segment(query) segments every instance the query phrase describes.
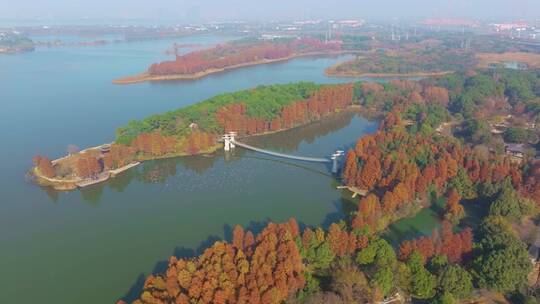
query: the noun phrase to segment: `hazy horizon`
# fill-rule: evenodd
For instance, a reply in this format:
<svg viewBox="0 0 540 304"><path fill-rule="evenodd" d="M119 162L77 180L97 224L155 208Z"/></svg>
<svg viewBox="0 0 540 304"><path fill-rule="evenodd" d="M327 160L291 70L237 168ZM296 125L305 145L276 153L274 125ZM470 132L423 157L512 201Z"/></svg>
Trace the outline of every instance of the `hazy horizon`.
<svg viewBox="0 0 540 304"><path fill-rule="evenodd" d="M419 0L396 1L392 0L367 1L363 0L344 0L340 1L302 0L291 1L277 0L270 2L263 2L240 0L219 1L215 0L184 1L164 0L149 1L139 0L126 1L86 0L25 0L17 2L10 0L0 0L0 22L9 20L36 21L84 20L88 21L119 20L144 20L184 22L230 21L234 20L259 21L313 19L387 19L391 18L410 19L441 18L462 18L484 20L540 19L540 0L443 0L439 1Z"/></svg>

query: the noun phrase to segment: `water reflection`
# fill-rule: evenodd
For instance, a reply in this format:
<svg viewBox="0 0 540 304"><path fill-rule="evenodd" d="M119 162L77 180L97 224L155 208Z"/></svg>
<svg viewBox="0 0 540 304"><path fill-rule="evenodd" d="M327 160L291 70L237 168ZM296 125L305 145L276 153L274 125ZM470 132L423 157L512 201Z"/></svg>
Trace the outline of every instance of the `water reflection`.
<svg viewBox="0 0 540 304"><path fill-rule="evenodd" d="M117 176L116 177L111 179L107 182L111 189L112 189L118 192L123 192L126 188L131 182L138 174L138 170L136 169L131 169L133 170L128 170Z"/></svg>
<svg viewBox="0 0 540 304"><path fill-rule="evenodd" d="M80 193L83 201L91 205L96 206L101 202L101 199L103 195L103 191L107 184L103 183L99 183L101 184L97 184L90 186L86 187L80 190Z"/></svg>
<svg viewBox="0 0 540 304"><path fill-rule="evenodd" d="M144 162L137 170L137 174L136 176L138 180L144 183L161 183L165 182L167 178L171 176L175 176L177 172L177 159L166 159L164 160L159 160Z"/></svg>
<svg viewBox="0 0 540 304"><path fill-rule="evenodd" d="M326 118L320 121L286 131L277 133L254 137L246 139L246 142L256 146L267 148L271 148L285 152L298 151L300 143L304 141L309 144L313 143L316 139L342 129L350 124L352 119L356 114L351 111L347 111Z"/></svg>
<svg viewBox="0 0 540 304"><path fill-rule="evenodd" d="M284 165L293 167L308 171L312 173L322 175L330 178L334 178L334 174L333 176L328 169L328 166L326 169L328 170L320 170L320 169L308 166L306 163L283 160L282 159L266 157L250 156L245 156L242 158L250 159L254 159L263 161L270 162L280 165Z"/></svg>
<svg viewBox="0 0 540 304"><path fill-rule="evenodd" d="M54 189L50 187L46 187L44 186L42 187L41 187L45 192L49 198L52 202L57 203L59 198L59 192Z"/></svg>

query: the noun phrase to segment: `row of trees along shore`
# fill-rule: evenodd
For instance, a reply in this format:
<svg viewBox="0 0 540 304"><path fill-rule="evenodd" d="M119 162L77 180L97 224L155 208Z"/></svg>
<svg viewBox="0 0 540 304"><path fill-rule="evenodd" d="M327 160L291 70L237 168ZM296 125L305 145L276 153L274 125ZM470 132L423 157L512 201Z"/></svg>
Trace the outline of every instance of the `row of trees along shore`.
<svg viewBox="0 0 540 304"><path fill-rule="evenodd" d="M526 115L537 115L540 109L540 85L538 73L501 70L473 71L418 82L398 81L383 84L357 83L352 86L354 100L365 107L385 114L376 133L360 138L353 149L348 151L343 176L344 184L368 189L368 195L358 200L358 209L343 220L333 223L326 229L319 227L301 227L294 219L282 224L269 223L257 235L236 225L231 241L217 241L199 256L188 258L171 257L165 273L148 276L137 303L372 303L381 301L386 297L410 297L432 303L453 303L471 298L478 289L501 293L514 302L532 301L526 289L527 277L532 267L524 241L520 239L514 227L519 227L523 220L537 215L540 202L540 165L532 160L515 164L497 148L490 137L472 137L465 131L472 121L484 119L494 112L492 99L504 100L508 105L504 111L515 114L523 107L527 108ZM421 208L442 202L441 227L428 236L404 240L392 245L379 234L394 220L412 215ZM476 221L463 221L468 206L477 205L485 210ZM438 128L444 122L458 123L456 136L442 134Z"/></svg>
<svg viewBox="0 0 540 304"><path fill-rule="evenodd" d="M433 49L423 50L402 50L396 51L390 50L368 54L364 54L360 57L340 63L328 69L329 72L337 75L360 74L403 74L426 73L433 73L449 71L466 71L477 64L473 51L468 51L451 48L438 47Z"/></svg>

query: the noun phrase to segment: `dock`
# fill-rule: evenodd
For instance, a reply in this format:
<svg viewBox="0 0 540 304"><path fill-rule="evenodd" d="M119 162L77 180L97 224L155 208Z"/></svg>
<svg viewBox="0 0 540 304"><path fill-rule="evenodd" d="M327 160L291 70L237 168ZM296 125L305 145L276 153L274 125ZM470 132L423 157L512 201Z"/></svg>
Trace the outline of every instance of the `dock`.
<svg viewBox="0 0 540 304"><path fill-rule="evenodd" d="M82 181L76 183L77 188L82 188L97 184L105 181L112 177L114 177L119 174L123 172L140 164L140 162L133 162L129 164L120 168L103 172L92 178L86 179Z"/></svg>
<svg viewBox="0 0 540 304"><path fill-rule="evenodd" d="M354 186L337 186L337 189L346 189L352 192L352 198L354 198L359 195L359 196L364 197L367 195L368 191L368 190L359 188Z"/></svg>
<svg viewBox="0 0 540 304"><path fill-rule="evenodd" d="M79 188L82 188L93 185L99 183L103 182L109 179L111 175L110 176L110 172L103 172L94 177L87 179L84 180L77 183L76 182L76 186Z"/></svg>
<svg viewBox="0 0 540 304"><path fill-rule="evenodd" d="M119 174L140 164L140 162L133 162L129 164L120 168L114 169L115 170L110 170L109 172L111 175L111 177L114 177Z"/></svg>

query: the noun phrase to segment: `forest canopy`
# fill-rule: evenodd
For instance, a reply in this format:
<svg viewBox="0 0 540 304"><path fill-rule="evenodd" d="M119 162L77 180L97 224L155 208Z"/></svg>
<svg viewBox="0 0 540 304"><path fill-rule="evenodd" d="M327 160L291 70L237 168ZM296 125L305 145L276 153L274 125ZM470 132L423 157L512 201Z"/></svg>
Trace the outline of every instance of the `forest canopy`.
<svg viewBox="0 0 540 304"><path fill-rule="evenodd" d="M190 130L189 125L195 122L199 129L205 132L221 134L224 130L215 117L219 110L233 104L242 104L245 110L245 116L249 118L262 119L266 121L270 121L281 114L282 108L296 101L306 100L323 87L337 87L320 85L309 82L302 82L289 84L261 86L251 89L218 95L199 103L177 110L158 115L154 115L139 121L130 121L128 125L117 130L117 142L127 144L140 134L158 130L165 135L180 136L187 134Z"/></svg>

